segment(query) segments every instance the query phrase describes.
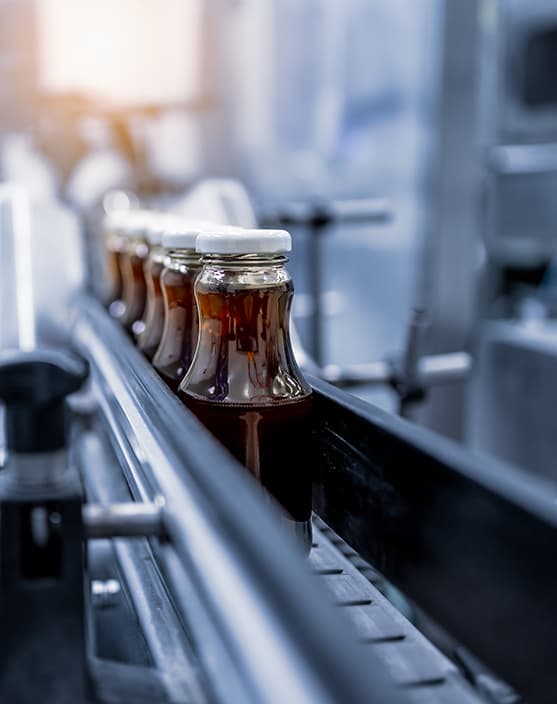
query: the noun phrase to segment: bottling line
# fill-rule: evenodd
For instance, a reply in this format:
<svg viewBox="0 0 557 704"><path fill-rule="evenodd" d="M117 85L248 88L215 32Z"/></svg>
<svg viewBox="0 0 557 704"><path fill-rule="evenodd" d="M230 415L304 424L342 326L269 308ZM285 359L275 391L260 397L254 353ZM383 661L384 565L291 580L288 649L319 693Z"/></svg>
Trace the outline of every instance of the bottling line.
<svg viewBox="0 0 557 704"><path fill-rule="evenodd" d="M0 0L0 701L19 703L206 703L553 704L556 700L557 607L555 444L552 408L555 349L554 243L557 112L553 72L557 42L557 11L548 0L426 0L419 12L412 0L361 0L318 8L310 2L126 0L120 5L63 0ZM127 98L111 102L98 86L126 93ZM155 41L151 56L139 57L145 36ZM99 84L92 81L96 61L107 70ZM394 138L390 151L379 148L386 134ZM358 71L372 57L379 68ZM184 56L174 50L184 36Z"/></svg>

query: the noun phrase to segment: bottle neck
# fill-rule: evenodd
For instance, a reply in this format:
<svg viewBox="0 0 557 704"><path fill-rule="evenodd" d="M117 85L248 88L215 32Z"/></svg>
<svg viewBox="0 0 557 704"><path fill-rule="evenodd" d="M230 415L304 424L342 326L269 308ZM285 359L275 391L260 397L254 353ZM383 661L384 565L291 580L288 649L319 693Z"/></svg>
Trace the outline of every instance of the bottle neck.
<svg viewBox="0 0 557 704"><path fill-rule="evenodd" d="M174 250L167 250L164 259L164 263L165 267L178 271L188 270L201 268L201 255L192 249L178 249Z"/></svg>
<svg viewBox="0 0 557 704"><path fill-rule="evenodd" d="M204 253L202 256L202 262L204 266L219 266L224 269L253 268L267 267L271 268L284 266L288 261L288 257L282 253L273 254L265 253L232 254Z"/></svg>
<svg viewBox="0 0 557 704"><path fill-rule="evenodd" d="M253 288L267 289L274 286L279 286L292 282L285 266L289 259L283 254L272 255L268 254L246 254L240 255L204 254L201 261L202 269L200 280L208 286L214 285L216 291L227 286L229 295L234 291Z"/></svg>

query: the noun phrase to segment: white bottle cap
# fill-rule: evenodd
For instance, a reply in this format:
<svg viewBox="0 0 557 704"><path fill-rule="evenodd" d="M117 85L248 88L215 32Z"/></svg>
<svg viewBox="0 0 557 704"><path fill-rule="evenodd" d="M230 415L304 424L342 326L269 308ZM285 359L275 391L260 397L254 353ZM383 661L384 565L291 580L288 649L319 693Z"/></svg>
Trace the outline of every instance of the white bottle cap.
<svg viewBox="0 0 557 704"><path fill-rule="evenodd" d="M188 219L174 215L166 221L164 229L162 233L162 245L167 249L188 249L195 250L196 246L196 241L200 232L207 228L214 228L216 225L207 222Z"/></svg>
<svg viewBox="0 0 557 704"><path fill-rule="evenodd" d="M126 212L118 229L119 233L120 234L131 239L138 238L145 238L152 214L150 211L144 210L130 210Z"/></svg>
<svg viewBox="0 0 557 704"><path fill-rule="evenodd" d="M227 228L202 231L197 240L196 248L198 252L216 254L250 254L263 253L270 254L287 252L291 251L291 236L286 230L260 229Z"/></svg>
<svg viewBox="0 0 557 704"><path fill-rule="evenodd" d="M106 234L113 234L111 233L124 234L122 232L125 228L125 224L130 212L129 210L116 210L106 213L103 219L103 229Z"/></svg>
<svg viewBox="0 0 557 704"><path fill-rule="evenodd" d="M173 213L158 211L151 211L147 220L145 233L148 243L152 246L157 246L162 244L163 236L167 229L172 226L176 218Z"/></svg>

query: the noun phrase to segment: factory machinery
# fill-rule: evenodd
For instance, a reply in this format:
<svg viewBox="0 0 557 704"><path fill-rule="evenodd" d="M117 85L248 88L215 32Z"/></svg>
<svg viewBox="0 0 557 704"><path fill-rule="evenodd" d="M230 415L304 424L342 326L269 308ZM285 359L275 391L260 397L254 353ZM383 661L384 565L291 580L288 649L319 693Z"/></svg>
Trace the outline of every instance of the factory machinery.
<svg viewBox="0 0 557 704"><path fill-rule="evenodd" d="M457 704L555 701L555 593L557 569L551 555L557 532L554 498L547 485L501 462L474 455L450 441L375 408L311 375L315 400L312 411L313 544L308 558L281 528L282 514L265 500L254 481L212 437L161 380L121 326L91 294L69 284L68 308L64 312L66 334L55 341L47 324L49 295L38 298L28 289L49 271L53 291L64 284L51 273L79 269L69 256L59 269L47 257L38 262L33 239L25 236L24 203L16 189L3 200L3 300L12 307L10 319L21 339L34 333L36 344L4 345L0 360L0 397L4 405L5 453L0 479L0 607L3 631L0 682L2 702L439 702Z"/></svg>
<svg viewBox="0 0 557 704"><path fill-rule="evenodd" d="M298 354L314 393L310 436L313 489L313 544L307 557L282 529L285 516L261 494L259 487L164 384L132 340L101 303L96 277L95 226L89 226L89 246L84 248L78 223L57 203L30 208L24 193L12 186L0 185L0 702L230 704L352 702L387 704L554 704L557 700L557 583L553 405L554 343L546 333L555 324L487 323L479 335L470 447L504 458L493 459L373 406L340 389L364 383L390 384L399 395L401 416L417 410L423 424L462 439L462 379L471 369L471 338L505 287L514 290L554 256L556 152L554 73L543 69L555 52L556 10L543 0L528 3L448 0L445 4L439 119L440 161L431 180L426 306L431 327L428 345L418 351L423 322L420 310L412 318L406 353L399 365L376 360L343 368L322 362L322 233L332 224L386 222L393 215L387 198L358 203L289 204L262 215L260 223L310 229L309 281L314 305L309 354ZM17 43L13 18L0 24L2 129L7 131L33 121L32 41ZM0 0L4 15L25 20L32 3ZM477 306L479 249L484 255L485 299ZM207 129L206 152L226 154L226 145ZM481 106L480 161L475 117ZM214 105L206 101L187 109L203 111ZM547 364L540 375L534 352ZM534 371L523 375L525 359ZM534 469L530 473L502 460Z"/></svg>

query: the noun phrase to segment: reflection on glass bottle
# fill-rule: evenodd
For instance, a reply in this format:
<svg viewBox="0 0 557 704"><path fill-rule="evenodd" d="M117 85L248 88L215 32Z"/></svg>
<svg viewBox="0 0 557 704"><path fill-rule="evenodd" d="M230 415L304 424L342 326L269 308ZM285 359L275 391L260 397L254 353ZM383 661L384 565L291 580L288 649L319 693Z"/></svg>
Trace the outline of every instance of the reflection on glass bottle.
<svg viewBox="0 0 557 704"><path fill-rule="evenodd" d="M199 227L188 221L176 221L171 228L167 228L163 233L162 242L167 252L161 277L161 286L164 308L164 323L160 343L153 359L153 366L172 390L176 391L180 382L184 377L192 361L198 337L198 315L194 292L194 284L201 267L200 256L195 250L195 242L199 232Z"/></svg>
<svg viewBox="0 0 557 704"><path fill-rule="evenodd" d="M143 268L146 287L146 303L141 323L138 327L137 342L138 347L148 359L152 359L158 347L162 335L164 319L164 309L160 278L164 268L165 250L161 244L164 227L168 216L162 213L154 217L146 232L149 246L149 254Z"/></svg>
<svg viewBox="0 0 557 704"><path fill-rule="evenodd" d="M149 249L145 235L147 227L147 214L140 212L130 213L130 218L126 227L127 233L127 244L120 256L120 265L122 276L122 307L118 310L117 316L123 326L131 332L139 332L138 326L133 324L140 322L144 311L146 298L146 284L144 272L144 265L149 253Z"/></svg>
<svg viewBox="0 0 557 704"><path fill-rule="evenodd" d="M106 216L103 224L104 246L106 261L106 273L107 279L106 291L104 297L105 304L110 308L121 299L122 293L122 283L121 256L126 244L125 228L123 226L123 218L125 214L119 212L111 213Z"/></svg>

